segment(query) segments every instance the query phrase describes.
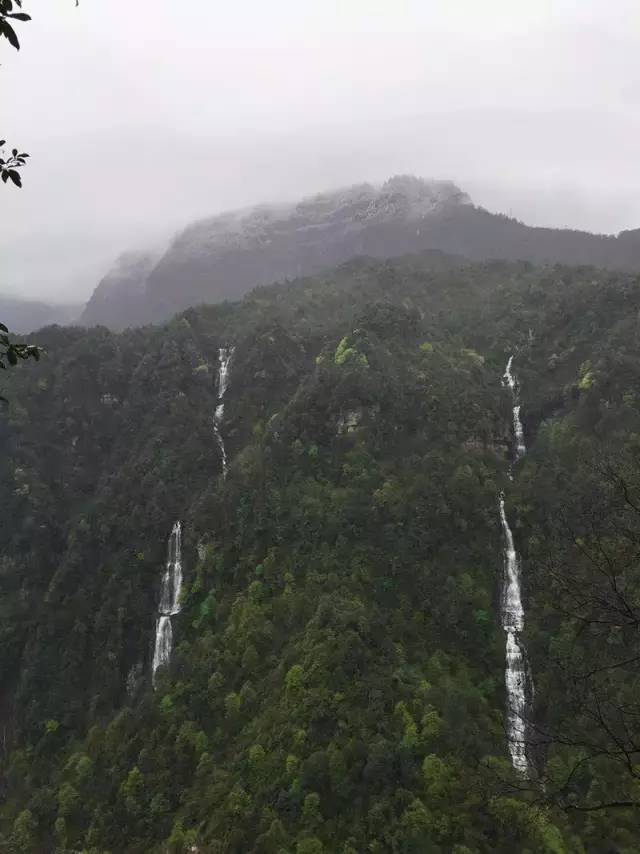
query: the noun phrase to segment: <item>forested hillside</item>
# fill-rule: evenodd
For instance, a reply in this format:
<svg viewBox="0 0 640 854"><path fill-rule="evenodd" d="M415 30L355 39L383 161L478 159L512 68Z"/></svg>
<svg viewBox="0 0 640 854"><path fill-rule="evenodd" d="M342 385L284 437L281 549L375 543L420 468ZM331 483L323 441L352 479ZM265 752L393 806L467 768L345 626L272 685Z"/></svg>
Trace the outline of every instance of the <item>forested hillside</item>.
<svg viewBox="0 0 640 854"><path fill-rule="evenodd" d="M634 274L500 262L469 264L434 252L393 262L353 261L325 275L255 289L243 301L189 309L165 325L122 332L51 327L38 334L47 356L12 373L1 390L9 400L0 422L1 569L0 614L2 764L0 818L2 852L215 852L293 854L384 852L635 852L640 847L638 769L640 699L638 621L640 521L640 279ZM505 546L499 508L501 493L520 557L526 618L522 638L534 688L527 724L527 773L512 768L506 737L505 638L501 618ZM152 678L158 615L170 613L173 644ZM180 607L163 610L165 576L181 569ZM528 453L514 464L513 401L519 404ZM510 355L517 384L514 399L502 376ZM226 390L220 388L220 359L229 358ZM181 551L176 555L175 523L180 521Z"/></svg>

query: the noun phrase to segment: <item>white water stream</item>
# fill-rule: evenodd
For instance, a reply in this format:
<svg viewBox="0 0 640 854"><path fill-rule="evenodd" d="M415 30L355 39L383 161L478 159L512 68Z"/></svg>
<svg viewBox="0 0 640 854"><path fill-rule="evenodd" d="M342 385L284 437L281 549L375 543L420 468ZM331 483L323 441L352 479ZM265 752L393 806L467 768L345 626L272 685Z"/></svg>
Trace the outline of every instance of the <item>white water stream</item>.
<svg viewBox="0 0 640 854"><path fill-rule="evenodd" d="M503 378L503 382L510 389L514 403L513 410L513 426L516 443L516 461L520 459L525 455L526 451L523 428L520 418L520 406L517 402L517 382L512 372L513 356L512 354L507 363L506 369Z"/></svg>
<svg viewBox="0 0 640 854"><path fill-rule="evenodd" d="M521 594L521 573L520 560L515 548L513 535L506 516L504 497L502 492L499 497L499 510L504 542L504 574L501 609L502 627L506 634L506 657L505 680L507 700L507 736L509 752L514 769L524 776L529 775L529 763L526 751L527 743L527 716L532 687L528 673L524 647L519 636L524 628L524 613ZM516 380L512 372L513 356L510 355L503 378L504 385L509 387L513 401L513 427L515 439L515 461L521 459L526 452L523 428L520 418Z"/></svg>
<svg viewBox="0 0 640 854"><path fill-rule="evenodd" d="M174 525L169 540L167 561L162 580L159 606L152 668L152 680L155 688L155 675L158 668L168 663L171 654L173 640L171 618L179 613L181 608L179 600L182 586L181 525L178 520Z"/></svg>
<svg viewBox="0 0 640 854"><path fill-rule="evenodd" d="M233 347L219 349L219 362L218 401L213 419L213 429L215 438L221 452L223 477L226 477L227 469L227 456L224 442L221 431L221 427L224 415L224 397L228 387L229 383L230 366L234 351Z"/></svg>
<svg viewBox="0 0 640 854"><path fill-rule="evenodd" d="M152 681L155 688L155 676L158 668L168 663L171 655L173 643L173 632L171 618L180 612L180 594L182 586L181 524L178 520L174 525L169 539L167 563L162 579L154 648L152 671ZM221 431L224 414L224 399L229 383L230 365L235 348L219 348L219 367L217 404L213 418L213 432L221 452L223 477L227 475L227 458L225 446Z"/></svg>

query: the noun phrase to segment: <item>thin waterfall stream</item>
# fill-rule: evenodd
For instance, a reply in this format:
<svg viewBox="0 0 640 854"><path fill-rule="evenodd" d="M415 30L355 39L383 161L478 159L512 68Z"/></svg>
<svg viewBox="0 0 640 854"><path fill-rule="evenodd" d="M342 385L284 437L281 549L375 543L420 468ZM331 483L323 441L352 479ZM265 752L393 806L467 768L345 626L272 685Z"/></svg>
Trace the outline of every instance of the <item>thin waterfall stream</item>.
<svg viewBox="0 0 640 854"><path fill-rule="evenodd" d="M513 424L513 428L516 441L515 452L516 462L526 454L526 446L524 440L524 433L522 424L520 418L520 404L518 403L517 382L512 372L512 368L514 356L510 355L503 377L503 384L509 388L511 392L514 405L512 410Z"/></svg>
<svg viewBox="0 0 640 854"><path fill-rule="evenodd" d="M173 631L171 618L179 613L181 608L179 599L182 585L182 556L181 541L182 529L181 522L177 521L174 525L169 538L167 561L161 584L152 668L152 682L155 689L156 670L170 661L173 644ZM221 430L224 414L224 399L229 383L230 366L234 351L233 347L219 349L219 366L217 403L213 419L213 432L221 452L223 477L227 476L227 457L225 445Z"/></svg>
<svg viewBox="0 0 640 854"><path fill-rule="evenodd" d="M167 561L161 584L160 600L158 608L158 617L156 623L156 631L152 669L152 681L155 688L156 671L159 667L168 663L172 652L173 636L171 618L179 613L181 609L179 600L182 586L182 554L181 541L182 527L180 521L176 521L169 536Z"/></svg>
<svg viewBox="0 0 640 854"><path fill-rule="evenodd" d="M219 355L218 400L213 419L213 430L216 441L220 449L222 460L222 469L223 477L226 477L227 469L227 457L225 445L221 430L222 423L224 415L224 397L228 388L231 362L234 352L234 348L219 348Z"/></svg>
<svg viewBox="0 0 640 854"><path fill-rule="evenodd" d="M521 563L515 547L513 535L505 511L504 492L499 495L499 510L504 542L504 573L501 608L502 627L506 634L506 657L505 678L507 710L507 738L509 752L514 769L527 778L530 768L527 754L528 714L533 686L528 670L525 650L520 635L524 628L524 612L521 593ZM513 355L509 358L503 377L503 384L510 389L513 403L513 429L515 440L515 461L520 460L526 453L523 428L520 417L520 406L518 402L518 384L512 372Z"/></svg>

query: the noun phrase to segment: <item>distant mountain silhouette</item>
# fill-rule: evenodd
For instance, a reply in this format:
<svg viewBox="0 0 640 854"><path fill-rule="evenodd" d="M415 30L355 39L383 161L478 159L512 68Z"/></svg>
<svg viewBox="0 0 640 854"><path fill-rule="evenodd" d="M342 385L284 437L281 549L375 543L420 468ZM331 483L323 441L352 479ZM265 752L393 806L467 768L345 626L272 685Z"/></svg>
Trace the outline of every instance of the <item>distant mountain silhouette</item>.
<svg viewBox="0 0 640 854"><path fill-rule="evenodd" d="M52 304L22 299L18 297L7 295L0 295L0 322L7 326L12 333L29 333L45 326L55 324L66 325L78 320L83 310L82 304L72 305Z"/></svg>
<svg viewBox="0 0 640 854"><path fill-rule="evenodd" d="M316 274L357 256L383 258L436 250L474 260L499 259L595 266L627 270L640 268L640 229L610 236L566 229L530 227L517 220L474 206L467 194L450 181L429 181L411 176L395 176L379 187L364 184L317 195L292 205L264 206L223 214L194 223L177 236L160 260L141 254L123 256L97 287L80 320L86 325L103 324L114 329L160 321L189 306L238 298L254 287L289 278Z"/></svg>

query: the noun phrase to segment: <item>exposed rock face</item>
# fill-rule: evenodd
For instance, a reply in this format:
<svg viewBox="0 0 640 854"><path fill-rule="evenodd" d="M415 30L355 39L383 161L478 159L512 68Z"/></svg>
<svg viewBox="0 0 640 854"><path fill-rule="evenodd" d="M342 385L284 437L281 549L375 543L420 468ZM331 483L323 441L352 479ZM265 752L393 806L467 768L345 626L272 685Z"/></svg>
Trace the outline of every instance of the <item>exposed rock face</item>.
<svg viewBox="0 0 640 854"><path fill-rule="evenodd" d="M359 409L348 410L340 414L337 424L337 431L338 435L353 432L358 428L363 416L363 412L362 408L357 408Z"/></svg>

